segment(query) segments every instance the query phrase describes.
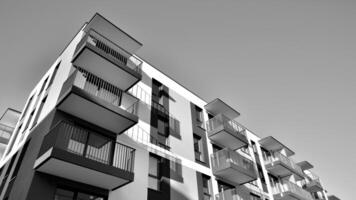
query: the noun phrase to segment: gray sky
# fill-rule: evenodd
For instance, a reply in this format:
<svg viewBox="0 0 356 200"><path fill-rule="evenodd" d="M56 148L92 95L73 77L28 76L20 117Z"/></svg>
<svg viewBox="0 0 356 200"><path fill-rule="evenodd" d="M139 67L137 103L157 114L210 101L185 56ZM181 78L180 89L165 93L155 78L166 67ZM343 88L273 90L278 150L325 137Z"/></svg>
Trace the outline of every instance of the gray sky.
<svg viewBox="0 0 356 200"><path fill-rule="evenodd" d="M137 54L142 57L208 101L216 97L220 97L243 114L238 120L261 136L274 135L296 152L295 160L309 160L315 167L314 171L322 178L325 187L331 194L335 194L344 200L353 200L356 186L356 155L353 147L355 142L356 84L356 1L328 0L269 0L257 1L253 0L213 1L186 0L174 1L117 1L58 1L58 3L41 0L26 1L2 0L0 4L0 90L2 94L0 100L0 113L10 106L21 110L30 91L80 27L87 20L97 11L144 44Z"/></svg>

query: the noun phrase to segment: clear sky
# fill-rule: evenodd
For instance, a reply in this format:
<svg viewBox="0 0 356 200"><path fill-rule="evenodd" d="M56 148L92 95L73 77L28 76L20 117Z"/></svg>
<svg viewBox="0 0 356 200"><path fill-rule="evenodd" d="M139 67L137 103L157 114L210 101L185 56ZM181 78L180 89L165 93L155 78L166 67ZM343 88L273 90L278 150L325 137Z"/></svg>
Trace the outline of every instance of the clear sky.
<svg viewBox="0 0 356 200"><path fill-rule="evenodd" d="M355 127L356 121L356 1L330 0L234 0L230 1L188 0L171 1L167 0L138 1L134 0L126 1L65 1L51 2L47 0L18 1L12 0L0 0L0 92L0 113L8 106L21 110L30 91L85 21L90 19L95 12L100 13L144 44L137 54L208 101L218 96L242 113L238 120L262 137L272 135L279 139L296 152L295 160L309 160L315 167L314 172L320 176L329 194L335 194L343 200L353 200L356 183Z"/></svg>

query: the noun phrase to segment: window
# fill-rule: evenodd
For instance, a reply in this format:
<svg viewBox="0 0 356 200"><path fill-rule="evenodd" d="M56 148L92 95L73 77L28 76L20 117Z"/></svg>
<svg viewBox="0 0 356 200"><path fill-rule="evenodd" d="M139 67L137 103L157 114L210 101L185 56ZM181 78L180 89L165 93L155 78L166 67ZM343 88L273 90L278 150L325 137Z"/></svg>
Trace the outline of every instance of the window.
<svg viewBox="0 0 356 200"><path fill-rule="evenodd" d="M39 117L42 111L42 110L47 98L47 95L41 102L40 106L36 114L34 121L34 123L33 123L31 128L32 128L37 124L38 120Z"/></svg>
<svg viewBox="0 0 356 200"><path fill-rule="evenodd" d="M48 80L48 76L43 83L41 87L41 89L39 93L38 94L39 97L43 91Z"/></svg>
<svg viewBox="0 0 356 200"><path fill-rule="evenodd" d="M157 124L157 129L159 134L166 136L168 131L167 132L168 127L168 123L166 121L159 118L158 117Z"/></svg>
<svg viewBox="0 0 356 200"><path fill-rule="evenodd" d="M24 133L27 129L33 117L35 110L34 108L32 112L31 112L29 117L27 121L24 129L23 130Z"/></svg>
<svg viewBox="0 0 356 200"><path fill-rule="evenodd" d="M160 189L160 162L159 157L151 155L150 154L149 161L149 168L148 187L151 189L159 191Z"/></svg>
<svg viewBox="0 0 356 200"><path fill-rule="evenodd" d="M204 162L204 156L203 145L203 141L201 137L199 136L194 134L193 136L194 138L194 146L195 158L197 161Z"/></svg>
<svg viewBox="0 0 356 200"><path fill-rule="evenodd" d="M21 118L22 120L26 115L28 110L32 102L34 96L31 96L23 112L23 114Z"/></svg>
<svg viewBox="0 0 356 200"><path fill-rule="evenodd" d="M206 200L210 200L211 198L211 188L210 177L205 175L202 175L202 180L203 192L204 198L202 199Z"/></svg>
<svg viewBox="0 0 356 200"><path fill-rule="evenodd" d="M204 122L203 111L200 107L196 106L195 106L196 122L198 127L200 127L204 129Z"/></svg>
<svg viewBox="0 0 356 200"><path fill-rule="evenodd" d="M274 175L268 174L271 186L272 192L274 194L279 192L279 190L278 186L279 182L278 178L273 176Z"/></svg>
<svg viewBox="0 0 356 200"><path fill-rule="evenodd" d="M101 196L97 196L97 195L80 192L73 190L69 190L65 189L57 188L55 193L54 200L104 200L105 198Z"/></svg>
<svg viewBox="0 0 356 200"><path fill-rule="evenodd" d="M263 148L261 148L263 159L266 161L270 160L272 155L271 154L270 152Z"/></svg>
<svg viewBox="0 0 356 200"><path fill-rule="evenodd" d="M55 69L52 75L48 85L47 89L51 86L53 82L57 72L61 63L60 61L55 68Z"/></svg>

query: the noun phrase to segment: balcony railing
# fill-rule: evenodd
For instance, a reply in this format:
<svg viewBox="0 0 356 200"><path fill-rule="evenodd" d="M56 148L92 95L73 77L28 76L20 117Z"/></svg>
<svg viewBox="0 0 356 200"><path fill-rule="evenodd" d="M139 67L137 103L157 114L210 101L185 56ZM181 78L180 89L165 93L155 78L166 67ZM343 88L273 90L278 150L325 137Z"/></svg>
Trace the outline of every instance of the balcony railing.
<svg viewBox="0 0 356 200"><path fill-rule="evenodd" d="M264 156L265 162L265 164L275 165L276 164L274 163L279 161L287 166L300 176L304 176L302 175L304 174L302 170L294 161L289 158L278 152L273 152L271 156L265 157Z"/></svg>
<svg viewBox="0 0 356 200"><path fill-rule="evenodd" d="M218 114L220 115L217 115L208 121L206 125L207 125L207 131L213 131L222 126L234 133L239 134L246 136L245 129L237 122L228 118L224 115L222 114Z"/></svg>
<svg viewBox="0 0 356 200"><path fill-rule="evenodd" d="M141 67L142 61L122 48L118 45L114 43L104 36L92 29L90 29L84 38L78 43L77 47L80 48L83 44L87 42L96 47L100 49L110 56L114 58L122 64L139 73L141 72Z"/></svg>
<svg viewBox="0 0 356 200"><path fill-rule="evenodd" d="M239 154L229 149L223 149L211 155L211 160L213 172L216 175L229 180L235 183L240 184L249 182L255 180L257 177L253 162ZM233 175L230 174L233 173Z"/></svg>
<svg viewBox="0 0 356 200"><path fill-rule="evenodd" d="M137 106L138 100L133 96L126 93L117 87L104 80L85 70L78 67L70 76L65 82L63 87L68 86L72 84L77 87L92 95L97 97L107 102L128 112L137 115Z"/></svg>
<svg viewBox="0 0 356 200"><path fill-rule="evenodd" d="M89 159L93 161L112 166L119 169L129 172L133 172L135 149L132 148L125 145L112 140L100 134L90 130L81 127L68 122L62 121L55 126L45 137L46 142L42 148L43 153L52 147L57 148L76 155Z"/></svg>
<svg viewBox="0 0 356 200"><path fill-rule="evenodd" d="M293 183L288 181L286 181L280 185L282 187L278 188L273 188L273 194L274 194L276 198L274 199L280 199L285 196L287 195L291 195L295 197L300 200L313 200L313 199L310 193L306 191L296 184Z"/></svg>
<svg viewBox="0 0 356 200"><path fill-rule="evenodd" d="M226 166L226 163L231 163L235 165L237 165L251 172L251 173L255 173L254 165L252 161L231 150L227 149L223 149L211 155L212 163L212 167L215 168L219 168L222 166Z"/></svg>
<svg viewBox="0 0 356 200"><path fill-rule="evenodd" d="M320 179L317 175L309 171L310 172L306 173L307 179L305 179L301 182L303 186L304 189L305 187L308 191L313 192L322 190L322 188L323 188L321 184Z"/></svg>
<svg viewBox="0 0 356 200"><path fill-rule="evenodd" d="M218 194L216 196L216 200L249 200L251 199L249 193L235 188L234 189L230 189L222 191Z"/></svg>

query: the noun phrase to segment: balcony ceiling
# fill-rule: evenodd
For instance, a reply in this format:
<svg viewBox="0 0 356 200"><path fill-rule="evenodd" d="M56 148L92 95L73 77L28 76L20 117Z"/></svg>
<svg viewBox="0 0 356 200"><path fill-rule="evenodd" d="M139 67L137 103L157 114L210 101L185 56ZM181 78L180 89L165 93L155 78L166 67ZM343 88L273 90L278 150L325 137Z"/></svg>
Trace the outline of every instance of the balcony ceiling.
<svg viewBox="0 0 356 200"><path fill-rule="evenodd" d="M302 161L296 164L299 165L303 171L306 170L312 169L314 167L310 162L306 161Z"/></svg>
<svg viewBox="0 0 356 200"><path fill-rule="evenodd" d="M263 138L259 140L260 145L267 150L272 151L278 151L282 149L284 149L286 151L286 155L289 156L291 156L295 154L293 151L276 139L272 136L268 136L268 137Z"/></svg>
<svg viewBox="0 0 356 200"><path fill-rule="evenodd" d="M107 38L127 51L132 54L134 54L142 45L142 44L132 37L119 28L102 16L100 14L96 13L93 17L87 24L84 28L84 31L89 31L87 30L93 29L95 30Z"/></svg>
<svg viewBox="0 0 356 200"><path fill-rule="evenodd" d="M240 114L239 112L238 112L220 99L218 98L215 99L204 106L207 111L214 116L219 114L223 114L230 119L234 119L241 115Z"/></svg>

